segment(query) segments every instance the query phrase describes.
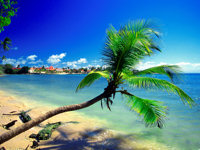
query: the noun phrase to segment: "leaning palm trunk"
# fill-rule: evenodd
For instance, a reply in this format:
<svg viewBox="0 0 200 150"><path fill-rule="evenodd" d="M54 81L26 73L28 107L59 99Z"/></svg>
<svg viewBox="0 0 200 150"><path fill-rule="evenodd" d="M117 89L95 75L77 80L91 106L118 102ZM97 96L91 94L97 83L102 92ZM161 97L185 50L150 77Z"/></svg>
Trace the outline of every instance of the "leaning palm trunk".
<svg viewBox="0 0 200 150"><path fill-rule="evenodd" d="M1 144L20 134L26 131L42 122L54 116L65 112L77 110L88 107L101 100L104 98L105 98L106 92L105 92L90 100L80 104L69 105L67 106L60 107L56 109L50 111L45 114L42 115L20 126L1 135L0 136L0 144Z"/></svg>

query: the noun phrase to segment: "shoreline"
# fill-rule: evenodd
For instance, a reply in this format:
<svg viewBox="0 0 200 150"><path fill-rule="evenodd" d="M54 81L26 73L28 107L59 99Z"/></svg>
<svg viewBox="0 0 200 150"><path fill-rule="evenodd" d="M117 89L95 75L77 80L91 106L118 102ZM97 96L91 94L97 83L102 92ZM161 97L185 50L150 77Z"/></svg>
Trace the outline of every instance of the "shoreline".
<svg viewBox="0 0 200 150"><path fill-rule="evenodd" d="M58 148L79 149L82 147L82 149L99 149L103 147L105 149L109 148L114 149L156 149L154 150L161 149L169 149L165 145L158 143L153 143L150 141L133 139L122 134L123 133L118 133L109 129L106 129L102 122L96 119L91 118L84 115L79 112L68 112L56 116L49 119L43 122L38 126L34 127L23 133L4 143L0 147L4 147L7 149L14 149L11 145L15 145L15 149L25 149L28 145L31 146L33 140L27 137L33 133L38 133L42 128L46 124L55 122L62 121L62 125L57 129L53 133L50 139L46 141L41 141L39 144L41 145L37 148L44 149L52 149L52 147ZM19 98L1 90L0 91L0 125L5 124L13 120L17 120L16 124L11 129L21 125L22 123L17 116L6 116L1 114L8 113L12 111L16 111L19 112L23 110L27 110L32 109L28 114L33 118L35 118L41 114L43 114L49 110L56 108L49 105L46 106L42 103L32 102L30 107L30 101L23 100L19 101ZM1 125L0 129L0 133L7 132Z"/></svg>

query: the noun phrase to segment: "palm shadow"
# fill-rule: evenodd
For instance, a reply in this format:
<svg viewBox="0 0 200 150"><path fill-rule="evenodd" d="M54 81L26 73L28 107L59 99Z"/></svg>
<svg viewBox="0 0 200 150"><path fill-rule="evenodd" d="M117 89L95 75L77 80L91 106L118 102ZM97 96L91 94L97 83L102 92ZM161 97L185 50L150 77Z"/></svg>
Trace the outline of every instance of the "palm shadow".
<svg viewBox="0 0 200 150"><path fill-rule="evenodd" d="M58 128L57 130L60 134L58 138L57 136L54 140L43 142L40 145L40 147L42 147L48 145L48 148L39 148L38 150L49 150L53 149L60 150L69 149L82 150L86 149L101 150L119 150L124 149L120 147L120 146L123 141L124 140L119 138L113 137L109 137L109 136L105 138L101 136L106 134L105 129L89 130L86 131L82 133L80 137L75 139L69 139L69 136L74 133L67 133L60 128ZM128 148L125 150L132 150L132 148Z"/></svg>

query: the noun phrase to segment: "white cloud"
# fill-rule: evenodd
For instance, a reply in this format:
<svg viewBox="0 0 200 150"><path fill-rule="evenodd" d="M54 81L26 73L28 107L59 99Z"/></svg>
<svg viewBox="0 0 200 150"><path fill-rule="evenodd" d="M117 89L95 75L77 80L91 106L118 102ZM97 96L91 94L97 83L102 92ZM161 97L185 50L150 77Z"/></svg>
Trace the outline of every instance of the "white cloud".
<svg viewBox="0 0 200 150"><path fill-rule="evenodd" d="M26 60L22 58L16 59L8 58L2 61L4 62L1 63L6 64L10 64L15 66L19 65L23 65L26 64Z"/></svg>
<svg viewBox="0 0 200 150"><path fill-rule="evenodd" d="M36 61L32 61L28 63L30 64L37 64L42 63L44 62L40 59Z"/></svg>
<svg viewBox="0 0 200 150"><path fill-rule="evenodd" d="M79 60L75 61L68 62L64 62L61 64L66 64L67 66L71 66L73 68L77 68L78 66L76 65L80 64L84 64L87 63L87 59L85 58L80 58Z"/></svg>
<svg viewBox="0 0 200 150"><path fill-rule="evenodd" d="M196 63L184 62L180 62L172 64L170 64L163 62L158 63L147 61L149 62L140 62L138 66L137 67L138 70L141 70L156 66L164 65L168 64L169 65L179 65L177 66L181 67L182 71L185 72L190 72L195 73L199 72L200 74L200 63Z"/></svg>
<svg viewBox="0 0 200 150"><path fill-rule="evenodd" d="M14 65L16 63L16 59L6 58L8 59L5 59L1 62L4 64L9 64Z"/></svg>
<svg viewBox="0 0 200 150"><path fill-rule="evenodd" d="M37 56L35 55L31 55L26 58L29 60L30 60L34 61L36 57L37 59Z"/></svg>
<svg viewBox="0 0 200 150"><path fill-rule="evenodd" d="M18 47L13 47L10 49L14 50L18 50Z"/></svg>
<svg viewBox="0 0 200 150"><path fill-rule="evenodd" d="M76 66L77 62L75 61L73 62L69 62L65 63L68 65L66 66L71 66L73 68L77 68L77 64Z"/></svg>
<svg viewBox="0 0 200 150"><path fill-rule="evenodd" d="M87 62L86 58L80 58L77 62L78 64L87 63Z"/></svg>
<svg viewBox="0 0 200 150"><path fill-rule="evenodd" d="M90 64L86 66L83 66L83 68L88 68L89 69L93 67L97 69L97 68L101 67L105 69L107 66L106 65L100 66L102 65L92 65Z"/></svg>
<svg viewBox="0 0 200 150"><path fill-rule="evenodd" d="M198 73L196 72L200 73L200 63L196 63L184 62L178 62L180 63L176 63L175 65L179 65L181 67L184 72L193 72Z"/></svg>
<svg viewBox="0 0 200 150"><path fill-rule="evenodd" d="M56 54L57 55L53 55L48 58L47 62L51 64L56 64L62 61L60 60L63 59L66 55L66 53L61 53L60 55Z"/></svg>
<svg viewBox="0 0 200 150"><path fill-rule="evenodd" d="M99 64L103 62L103 60L101 59L97 60L93 60L92 63L95 64Z"/></svg>
<svg viewBox="0 0 200 150"><path fill-rule="evenodd" d="M105 69L109 66L107 65L103 65L102 68Z"/></svg>
<svg viewBox="0 0 200 150"><path fill-rule="evenodd" d="M16 65L22 65L26 64L26 60L22 60L24 59L20 60L17 60Z"/></svg>

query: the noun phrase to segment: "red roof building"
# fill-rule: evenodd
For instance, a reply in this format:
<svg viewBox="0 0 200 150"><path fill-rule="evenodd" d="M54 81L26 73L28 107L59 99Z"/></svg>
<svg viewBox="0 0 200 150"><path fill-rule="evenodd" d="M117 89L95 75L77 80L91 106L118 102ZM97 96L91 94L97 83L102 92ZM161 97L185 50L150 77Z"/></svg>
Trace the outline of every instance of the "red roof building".
<svg viewBox="0 0 200 150"><path fill-rule="evenodd" d="M52 66L48 67L47 66L46 70L49 70L52 71L56 69Z"/></svg>

